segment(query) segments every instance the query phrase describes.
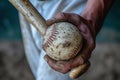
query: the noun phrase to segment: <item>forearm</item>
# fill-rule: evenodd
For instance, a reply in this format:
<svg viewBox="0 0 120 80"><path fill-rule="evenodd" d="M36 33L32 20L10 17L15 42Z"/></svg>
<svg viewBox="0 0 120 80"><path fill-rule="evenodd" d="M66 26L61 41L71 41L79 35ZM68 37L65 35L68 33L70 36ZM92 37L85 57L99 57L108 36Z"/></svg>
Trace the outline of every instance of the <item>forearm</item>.
<svg viewBox="0 0 120 80"><path fill-rule="evenodd" d="M82 16L86 19L91 21L92 22L92 26L91 29L94 35L95 36L96 36L100 29L102 25L106 15L108 12L112 4L115 0L88 0L86 7L83 13L82 12Z"/></svg>

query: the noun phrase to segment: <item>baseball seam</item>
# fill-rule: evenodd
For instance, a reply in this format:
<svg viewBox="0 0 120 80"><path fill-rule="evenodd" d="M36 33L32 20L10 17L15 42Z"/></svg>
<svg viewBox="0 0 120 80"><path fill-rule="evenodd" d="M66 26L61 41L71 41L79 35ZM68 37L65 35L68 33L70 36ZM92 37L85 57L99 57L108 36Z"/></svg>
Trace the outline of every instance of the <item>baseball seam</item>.
<svg viewBox="0 0 120 80"><path fill-rule="evenodd" d="M43 48L45 49L51 45L56 38L56 36L58 33L56 26L56 22L54 25L53 23L53 29L51 34L48 38L46 42L44 43Z"/></svg>
<svg viewBox="0 0 120 80"><path fill-rule="evenodd" d="M78 46L74 47L74 48L71 52L70 56L71 58L75 56L80 50L82 46L80 45L82 45L81 42ZM81 47L80 48L80 46L81 46Z"/></svg>

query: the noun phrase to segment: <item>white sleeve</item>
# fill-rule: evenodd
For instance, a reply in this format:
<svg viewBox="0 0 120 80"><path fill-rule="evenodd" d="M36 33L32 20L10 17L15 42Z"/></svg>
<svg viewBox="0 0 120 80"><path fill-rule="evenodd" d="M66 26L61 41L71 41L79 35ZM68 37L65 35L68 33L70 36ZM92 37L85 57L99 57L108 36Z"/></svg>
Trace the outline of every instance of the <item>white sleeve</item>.
<svg viewBox="0 0 120 80"><path fill-rule="evenodd" d="M35 42L34 44L34 40L31 33L30 26L26 20L23 16L23 15L19 13L20 25L22 35L24 46L26 57L30 67L32 71L34 76L36 76L36 74L38 66L39 60L39 56L40 50L38 50L38 47L37 49Z"/></svg>

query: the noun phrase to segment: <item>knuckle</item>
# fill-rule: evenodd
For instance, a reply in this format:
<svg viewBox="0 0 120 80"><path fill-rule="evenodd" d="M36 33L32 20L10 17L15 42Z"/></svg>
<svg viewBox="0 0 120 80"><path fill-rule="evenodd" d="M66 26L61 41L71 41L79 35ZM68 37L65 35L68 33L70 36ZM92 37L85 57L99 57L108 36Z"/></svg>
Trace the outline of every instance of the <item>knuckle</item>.
<svg viewBox="0 0 120 80"><path fill-rule="evenodd" d="M96 46L95 42L93 38L91 38L91 40L89 42L89 46L90 50L93 50Z"/></svg>
<svg viewBox="0 0 120 80"><path fill-rule="evenodd" d="M70 71L72 69L69 67L65 67L61 69L61 72L64 74Z"/></svg>
<svg viewBox="0 0 120 80"><path fill-rule="evenodd" d="M63 71L60 73L66 74L67 72L68 71Z"/></svg>
<svg viewBox="0 0 120 80"><path fill-rule="evenodd" d="M84 62L84 57L82 56L80 56L79 60L80 64L83 64Z"/></svg>
<svg viewBox="0 0 120 80"><path fill-rule="evenodd" d="M71 71L69 69L65 69L65 71L64 69L62 73L65 74L69 71Z"/></svg>
<svg viewBox="0 0 120 80"><path fill-rule="evenodd" d="M58 17L65 17L65 13L59 13L55 16Z"/></svg>
<svg viewBox="0 0 120 80"><path fill-rule="evenodd" d="M96 46L94 41L92 41L91 46L92 51Z"/></svg>

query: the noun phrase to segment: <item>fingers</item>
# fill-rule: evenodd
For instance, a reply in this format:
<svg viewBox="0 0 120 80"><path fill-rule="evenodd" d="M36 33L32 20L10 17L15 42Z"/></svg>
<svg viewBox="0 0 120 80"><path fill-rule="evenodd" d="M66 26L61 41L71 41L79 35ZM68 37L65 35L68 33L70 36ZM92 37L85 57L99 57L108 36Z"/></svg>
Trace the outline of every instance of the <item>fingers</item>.
<svg viewBox="0 0 120 80"><path fill-rule="evenodd" d="M80 52L79 52L77 57L79 58L77 59L82 58L81 61L83 58L83 63L85 63L91 56L91 54L94 48L95 48L95 44L92 38L93 37L85 37L87 38L82 41L84 41L83 44L84 44Z"/></svg>
<svg viewBox="0 0 120 80"><path fill-rule="evenodd" d="M90 58L90 56L92 52L95 47L95 40L93 35L87 24L81 23L81 25L79 27L81 33L83 37L83 44L84 44L80 53L80 55L83 59L84 58L85 61Z"/></svg>
<svg viewBox="0 0 120 80"><path fill-rule="evenodd" d="M79 16L79 15L71 13L58 13L55 17L51 19L46 21L47 26L49 26L53 24L53 23L62 22L69 22L75 25L76 26L80 25L82 17Z"/></svg>
<svg viewBox="0 0 120 80"><path fill-rule="evenodd" d="M84 59L80 56L79 58L72 59L68 61L56 61L50 58L49 56L45 55L45 57L44 57L47 62L51 68L57 71L62 73L66 73L70 71L72 69L79 66L80 65L84 63Z"/></svg>
<svg viewBox="0 0 120 80"><path fill-rule="evenodd" d="M81 22L81 17L79 15L72 13L58 13L55 17L56 19L60 19L66 21L73 23L78 24L77 22Z"/></svg>
<svg viewBox="0 0 120 80"><path fill-rule="evenodd" d="M81 58L82 62L83 63L84 63L89 60L90 56L91 56L91 52L88 47L87 47L83 49L78 57L79 58Z"/></svg>
<svg viewBox="0 0 120 80"><path fill-rule="evenodd" d="M55 23L62 22L66 22L64 20L60 19L53 18L46 21L47 26L49 26Z"/></svg>
<svg viewBox="0 0 120 80"><path fill-rule="evenodd" d="M66 66L65 65L61 63L57 63L59 62L52 59L47 55L45 55L44 59L45 59L51 68L59 72L63 73L67 73L69 70L70 72L70 70L69 66L64 67Z"/></svg>

